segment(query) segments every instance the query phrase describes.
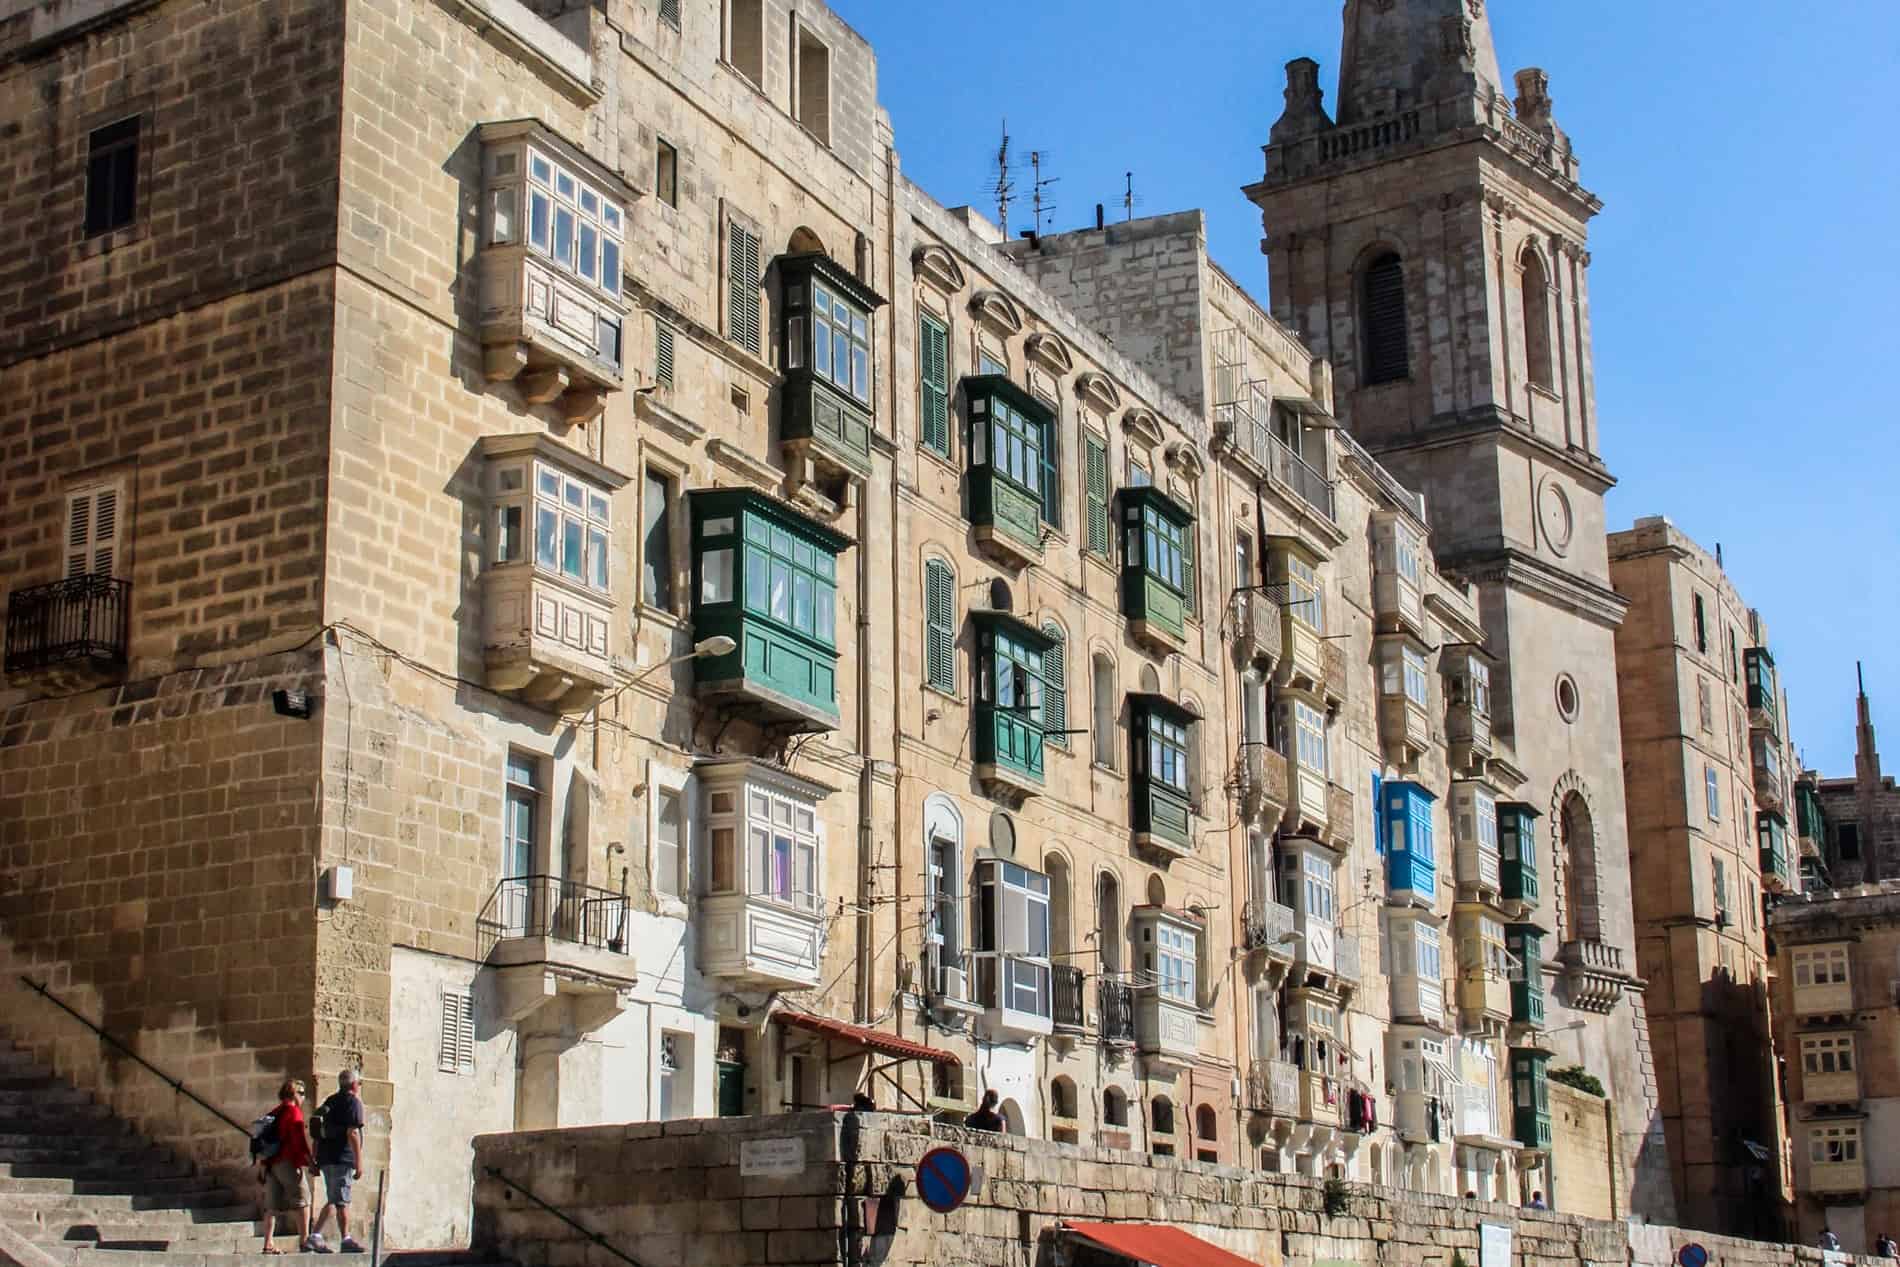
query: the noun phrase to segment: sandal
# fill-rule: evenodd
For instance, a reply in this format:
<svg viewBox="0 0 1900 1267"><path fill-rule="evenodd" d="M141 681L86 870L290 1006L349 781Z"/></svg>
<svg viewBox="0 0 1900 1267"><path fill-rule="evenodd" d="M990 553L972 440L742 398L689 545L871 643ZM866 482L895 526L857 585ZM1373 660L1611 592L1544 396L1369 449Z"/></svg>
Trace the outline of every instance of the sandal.
<svg viewBox="0 0 1900 1267"><path fill-rule="evenodd" d="M280 1256L286 1254L286 1251L275 1247L266 1248L261 1251L264 1255L275 1256Z"/></svg>

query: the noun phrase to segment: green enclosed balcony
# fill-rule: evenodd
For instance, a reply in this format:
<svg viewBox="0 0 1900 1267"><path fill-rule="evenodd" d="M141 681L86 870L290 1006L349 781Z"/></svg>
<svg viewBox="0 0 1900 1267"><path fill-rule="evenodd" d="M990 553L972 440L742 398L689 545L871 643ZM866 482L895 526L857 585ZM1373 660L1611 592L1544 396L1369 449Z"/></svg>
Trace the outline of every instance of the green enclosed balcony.
<svg viewBox="0 0 1900 1267"><path fill-rule="evenodd" d="M1122 559L1122 607L1135 637L1170 653L1180 651L1185 645L1194 558L1193 512L1163 490L1150 484L1122 489L1120 497L1124 544Z"/></svg>
<svg viewBox="0 0 1900 1267"><path fill-rule="evenodd" d="M1156 694L1133 694L1129 696L1131 720L1131 816L1135 844L1165 856L1183 856L1193 851L1189 773L1190 731L1200 718L1167 696Z"/></svg>
<svg viewBox="0 0 1900 1267"><path fill-rule="evenodd" d="M1773 657L1766 647L1749 648L1745 653L1746 694L1751 726L1779 737L1779 699L1778 676Z"/></svg>
<svg viewBox="0 0 1900 1267"><path fill-rule="evenodd" d="M1514 1115L1514 1136L1520 1144L1529 1149L1546 1150L1551 1146L1552 1136L1547 1071L1550 1053L1534 1048L1512 1048L1510 1061Z"/></svg>
<svg viewBox="0 0 1900 1267"><path fill-rule="evenodd" d="M871 470L870 439L873 429L872 361L869 318L886 301L826 254L810 253L782 257L777 261L783 284L782 363L786 368L782 391L781 444L797 476L823 473L863 480ZM799 470L800 463L808 463L815 471Z"/></svg>
<svg viewBox="0 0 1900 1267"><path fill-rule="evenodd" d="M1764 888L1772 892L1790 892L1795 890L1794 864L1785 821L1779 814L1768 812L1757 813L1757 828L1760 872Z"/></svg>
<svg viewBox="0 0 1900 1267"><path fill-rule="evenodd" d="M696 490L689 495L693 532L693 621L695 638L730 637L735 645L731 653L694 660L697 689L700 698L727 705L756 722L805 732L833 730L838 724L836 615L837 555L852 544L850 539L754 490Z"/></svg>
<svg viewBox="0 0 1900 1267"><path fill-rule="evenodd" d="M1033 627L999 612L978 612L971 616L977 630L977 699L974 714L974 751L977 778L993 793L1019 798L1040 793L1045 774L1043 692L1046 654L1055 646L1053 640Z"/></svg>
<svg viewBox="0 0 1900 1267"><path fill-rule="evenodd" d="M969 512L977 542L1006 560L1025 565L1041 561L1046 490L1055 488L1057 477L1052 430L1056 419L1052 408L1001 375L984 375L963 379L969 430Z"/></svg>
<svg viewBox="0 0 1900 1267"><path fill-rule="evenodd" d="M1540 813L1530 805L1518 802L1498 802L1497 810L1500 862L1500 894L1503 901L1521 904L1527 908L1536 908L1540 900L1538 853L1535 825Z"/></svg>
<svg viewBox="0 0 1900 1267"><path fill-rule="evenodd" d="M1546 1016L1546 1000L1542 982L1541 953L1543 930L1533 925L1515 924L1507 929L1506 943L1511 959L1510 967L1512 1010L1512 1024L1540 1028L1544 1025Z"/></svg>

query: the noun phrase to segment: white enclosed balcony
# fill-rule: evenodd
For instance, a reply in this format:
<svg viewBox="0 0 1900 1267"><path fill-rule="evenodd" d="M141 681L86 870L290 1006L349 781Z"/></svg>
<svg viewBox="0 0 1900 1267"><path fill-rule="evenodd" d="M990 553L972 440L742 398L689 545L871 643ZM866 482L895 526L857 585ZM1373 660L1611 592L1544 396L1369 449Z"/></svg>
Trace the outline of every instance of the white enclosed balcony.
<svg viewBox="0 0 1900 1267"><path fill-rule="evenodd" d="M695 769L705 793L709 873L707 889L696 905L701 973L758 989L803 989L819 984L824 922L821 888L824 839L817 806L834 790L760 760L741 758L703 761Z"/></svg>

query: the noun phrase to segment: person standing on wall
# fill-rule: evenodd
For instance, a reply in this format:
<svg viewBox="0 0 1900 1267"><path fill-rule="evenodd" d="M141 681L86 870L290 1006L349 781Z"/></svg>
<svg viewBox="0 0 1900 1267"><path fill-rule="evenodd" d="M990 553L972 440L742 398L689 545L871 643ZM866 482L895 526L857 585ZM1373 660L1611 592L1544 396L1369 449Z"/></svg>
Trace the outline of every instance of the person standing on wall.
<svg viewBox="0 0 1900 1267"><path fill-rule="evenodd" d="M345 1253L363 1253L365 1247L350 1234L350 1206L353 1182L361 1177L365 1115L360 1093L360 1074L354 1069L344 1069L338 1076L339 1089L320 1106L317 1117L321 1124L316 1145L317 1161L326 1188L326 1204L320 1209L310 1234L311 1248L318 1253L330 1252L322 1233L334 1209L341 1239L339 1248Z"/></svg>

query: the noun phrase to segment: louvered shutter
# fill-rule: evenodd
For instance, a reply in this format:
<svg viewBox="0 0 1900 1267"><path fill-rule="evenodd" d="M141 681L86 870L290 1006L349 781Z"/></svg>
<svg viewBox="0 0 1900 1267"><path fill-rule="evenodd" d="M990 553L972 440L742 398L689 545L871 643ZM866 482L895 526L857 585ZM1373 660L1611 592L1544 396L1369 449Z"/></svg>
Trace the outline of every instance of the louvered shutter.
<svg viewBox="0 0 1900 1267"><path fill-rule="evenodd" d="M659 9L659 15L662 21L678 30L681 25L681 0L660 0Z"/></svg>
<svg viewBox="0 0 1900 1267"><path fill-rule="evenodd" d="M761 353L760 332L760 240L736 222L729 222L728 274L729 290L728 334L732 341L756 355Z"/></svg>
<svg viewBox="0 0 1900 1267"><path fill-rule="evenodd" d="M1197 524L1187 529L1183 536L1182 567L1183 589L1186 596L1188 614L1198 617L1197 557L1198 549Z"/></svg>
<svg viewBox="0 0 1900 1267"><path fill-rule="evenodd" d="M90 574L112 576L116 565L119 491L117 485L81 490L69 496L65 573L68 577Z"/></svg>
<svg viewBox="0 0 1900 1267"><path fill-rule="evenodd" d="M1059 529L1061 525L1061 491L1059 441L1059 420L1053 420L1043 425L1042 462L1042 518L1049 525Z"/></svg>
<svg viewBox="0 0 1900 1267"><path fill-rule="evenodd" d="M1085 435L1085 478L1087 505L1087 536L1086 549L1103 557L1109 553L1110 534L1107 481L1108 466L1106 445L1093 435Z"/></svg>
<svg viewBox="0 0 1900 1267"><path fill-rule="evenodd" d="M1408 335L1403 266L1397 254L1388 254L1373 263L1365 274L1363 314L1367 385L1403 379L1409 375Z"/></svg>
<svg viewBox="0 0 1900 1267"><path fill-rule="evenodd" d="M472 994L464 990L444 989L442 994L441 1025L438 1059L438 1070L449 1073L471 1073L474 1068L474 1023Z"/></svg>
<svg viewBox="0 0 1900 1267"><path fill-rule="evenodd" d="M675 334L672 328L664 324L657 324L655 328L656 345L655 366L655 383L671 387L675 383Z"/></svg>
<svg viewBox="0 0 1900 1267"><path fill-rule="evenodd" d="M945 457L949 456L948 381L948 333L942 325L927 316L920 319L919 350L921 388L921 441L924 447Z"/></svg>
<svg viewBox="0 0 1900 1267"><path fill-rule="evenodd" d="M952 694L955 690L954 629L954 584L949 568L940 562L932 561L926 565L926 681L931 686Z"/></svg>
<svg viewBox="0 0 1900 1267"><path fill-rule="evenodd" d="M1045 731L1050 732L1049 741L1065 748L1069 746L1069 738L1060 732L1067 731L1066 704L1066 675L1064 643L1061 630L1052 624L1044 627L1044 633L1054 641L1043 657L1044 677L1044 696L1043 713Z"/></svg>

